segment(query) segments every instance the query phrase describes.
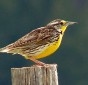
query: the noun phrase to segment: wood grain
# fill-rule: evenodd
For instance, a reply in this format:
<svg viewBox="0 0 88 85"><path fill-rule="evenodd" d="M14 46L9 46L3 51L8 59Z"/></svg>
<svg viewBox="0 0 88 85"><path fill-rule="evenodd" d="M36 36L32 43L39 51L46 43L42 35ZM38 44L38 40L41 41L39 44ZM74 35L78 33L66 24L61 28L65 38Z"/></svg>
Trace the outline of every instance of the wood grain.
<svg viewBox="0 0 88 85"><path fill-rule="evenodd" d="M33 65L35 66L28 67L16 68L11 68L12 83L12 85L58 85L58 78L57 69L57 65L55 64L48 64L44 66Z"/></svg>

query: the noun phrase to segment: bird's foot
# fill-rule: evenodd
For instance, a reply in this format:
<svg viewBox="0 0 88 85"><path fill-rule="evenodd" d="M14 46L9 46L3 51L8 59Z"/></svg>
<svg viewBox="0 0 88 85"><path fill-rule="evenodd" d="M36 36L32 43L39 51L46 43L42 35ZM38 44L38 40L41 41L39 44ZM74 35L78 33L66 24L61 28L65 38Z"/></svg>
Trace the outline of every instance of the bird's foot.
<svg viewBox="0 0 88 85"><path fill-rule="evenodd" d="M36 65L41 66L47 65L46 64L42 62L31 57L30 60L36 63Z"/></svg>

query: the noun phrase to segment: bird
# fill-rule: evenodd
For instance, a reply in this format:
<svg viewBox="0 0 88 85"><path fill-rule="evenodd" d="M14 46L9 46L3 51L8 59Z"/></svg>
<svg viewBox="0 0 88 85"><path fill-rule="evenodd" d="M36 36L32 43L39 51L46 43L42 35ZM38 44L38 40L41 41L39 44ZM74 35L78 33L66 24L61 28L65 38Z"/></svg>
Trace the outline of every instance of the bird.
<svg viewBox="0 0 88 85"><path fill-rule="evenodd" d="M24 36L13 43L10 44L2 48L0 48L0 52L5 53L9 53L22 55L24 58L32 61L37 65L43 66L46 64L42 62L38 60L38 59L47 57L52 54L60 47L61 43L64 33L69 25L71 25L76 23L78 22L66 21L62 19L56 19L50 22L46 25L42 27L35 29L28 33Z"/></svg>

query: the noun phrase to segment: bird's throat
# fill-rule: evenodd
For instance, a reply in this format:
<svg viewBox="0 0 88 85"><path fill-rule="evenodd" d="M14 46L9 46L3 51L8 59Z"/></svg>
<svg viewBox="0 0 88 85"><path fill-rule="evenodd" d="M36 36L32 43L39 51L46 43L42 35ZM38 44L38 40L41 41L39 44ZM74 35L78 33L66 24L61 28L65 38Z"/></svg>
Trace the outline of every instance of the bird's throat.
<svg viewBox="0 0 88 85"><path fill-rule="evenodd" d="M68 26L62 26L61 30L62 28L62 33L64 33L67 27Z"/></svg>

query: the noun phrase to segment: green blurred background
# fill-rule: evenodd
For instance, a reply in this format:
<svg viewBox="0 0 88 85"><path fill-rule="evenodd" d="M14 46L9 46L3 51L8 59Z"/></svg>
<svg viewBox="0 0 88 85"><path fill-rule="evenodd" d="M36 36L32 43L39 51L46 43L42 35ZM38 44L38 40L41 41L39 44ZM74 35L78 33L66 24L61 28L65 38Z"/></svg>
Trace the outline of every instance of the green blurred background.
<svg viewBox="0 0 88 85"><path fill-rule="evenodd" d="M40 60L46 63L56 63L58 64L59 80L60 85L88 85L88 0L0 0L0 48L9 44L15 41L27 33L34 29L39 27L44 26L49 22L53 20L58 18L71 21L75 21L79 23L69 27L66 32L59 50L58 50L53 54L50 57L42 59ZM33 62L26 60L21 56L20 55L2 54L1 52L0 57L0 85L11 85L11 74L10 69L14 67L17 67L30 66L34 64Z"/></svg>

